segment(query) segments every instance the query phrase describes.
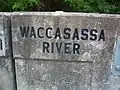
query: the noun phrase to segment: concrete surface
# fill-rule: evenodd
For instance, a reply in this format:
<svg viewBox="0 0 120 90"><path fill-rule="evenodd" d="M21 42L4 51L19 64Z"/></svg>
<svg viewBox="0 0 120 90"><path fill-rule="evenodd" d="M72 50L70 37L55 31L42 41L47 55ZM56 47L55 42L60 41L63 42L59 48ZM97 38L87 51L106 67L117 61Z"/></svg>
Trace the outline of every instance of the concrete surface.
<svg viewBox="0 0 120 90"><path fill-rule="evenodd" d="M10 25L8 20L9 20L8 16L7 16L4 14L0 14L0 90L14 90L13 86L14 87L13 81L12 64L10 57L10 51L9 36L9 29L10 31L9 26Z"/></svg>
<svg viewBox="0 0 120 90"><path fill-rule="evenodd" d="M12 71L11 68L12 70L11 65L11 60L8 58L1 58L0 56L0 90L14 90L13 87L13 76Z"/></svg>
<svg viewBox="0 0 120 90"><path fill-rule="evenodd" d="M111 70L114 58L113 59L114 55L116 44L115 45L117 39L120 35L120 15L107 14L79 13L52 12L15 12L8 14L3 13L8 16L11 21L12 37L13 59L15 59L16 74L18 90L120 90L120 77L112 75ZM0 20L0 29L7 30L9 29L4 29L5 27L8 28L7 24L2 24ZM4 49L5 52L0 52L2 56L7 55L6 53L7 51L9 56L9 50ZM3 34L6 39L9 34ZM2 45L8 48L6 43ZM5 73L8 72L4 70ZM9 75L8 78L9 81Z"/></svg>
<svg viewBox="0 0 120 90"><path fill-rule="evenodd" d="M17 78L18 90L90 90L91 87L92 65L91 63L79 63L67 62L49 61L31 60L20 59L16 59L16 66Z"/></svg>
<svg viewBox="0 0 120 90"><path fill-rule="evenodd" d="M37 61L34 61L34 59L38 59L38 62L42 60L42 61L46 61L46 65L48 62L48 68L50 67L49 64L50 61L53 61L57 60L57 62L62 61L66 61L66 64L71 62L74 63L78 61L79 61L79 65L83 64L83 63L87 64L92 63L92 66L88 68L88 70L92 67L92 71L90 72L90 76L92 72L92 79L88 78L88 83L90 80L90 89L88 86L84 88L80 87L79 87L74 90L109 90L111 83L110 74L111 76L111 66L113 53L114 45L116 39L119 35L119 22L120 16L118 15L93 14L79 13L66 13L62 12L50 13L45 12L37 13L30 13L28 12L24 13L13 13L11 17L12 27L12 32L13 38L12 36L13 44L13 50L14 58L19 59L21 59L23 63L25 58L26 59L32 62L32 67L27 66L28 61L24 66L19 69L18 70L19 64L16 65L17 69L18 69L17 74L17 75L22 76L20 72L21 69L22 71L25 67L31 70L31 72L32 72L31 68L37 66L33 63L36 63ZM52 47L51 42L58 43L71 43L70 49L68 51L72 52L66 54L64 50L65 50L63 45L61 52L59 54L56 48L55 47L53 52L50 48L48 52L47 49L44 53L43 46L43 42L48 42L51 49ZM79 54L77 53L73 54L73 45L74 43L78 43L80 45ZM64 39L64 29L66 28L70 28L70 35L71 35L69 39ZM37 76L35 75L41 75L41 73L37 74L38 72L34 72L37 73L34 75L29 75L30 77L34 76L33 81L36 82L40 80L41 82L42 78L37 78ZM87 29L88 39L86 40L81 39L81 37L85 38L85 35L81 34L83 29ZM54 38L56 33L56 29L59 27L61 35L61 40L60 37ZM74 34L76 28L78 28L79 41L77 37L73 40L72 38ZM94 39L95 37L92 37L91 35L91 30L96 30L93 34L97 32L95 41L90 39L91 37ZM26 32L23 36L21 31L19 30L24 30L24 28L29 29L28 34L28 36ZM100 34L102 29L104 32L104 39L99 40ZM45 29L40 31L40 36L45 36L41 39L38 35L38 28L40 27ZM46 33L46 29L49 27L53 29L48 31L48 36L52 36L52 38L47 38ZM40 86L40 84L33 84L40 89L41 87L45 90L43 86ZM86 73L81 73L83 74L79 76L83 78L86 78ZM83 84L84 80L77 81L78 80L74 79L75 81L81 83L82 86ZM23 82L18 80L17 82L19 82L17 86L21 87L21 84L19 86L19 83ZM64 72L64 68L63 71L59 71L63 73L67 72L66 68ZM60 90L61 89L64 90L68 90L61 86ZM31 85L26 85L29 86L25 88L30 88L33 86ZM83 67L83 71L86 71L86 67ZM26 74L24 75L28 76L28 72L26 71L25 70ZM27 83L32 79L27 80L29 81L23 81ZM46 82L46 84L49 88L48 83L50 82ZM68 73L68 76L69 74L72 78L72 74ZM60 86L62 84L58 83L56 83ZM59 90L58 86L55 90ZM73 88L71 85L71 90L73 90ZM33 89L37 89L38 88L33 87ZM55 64L51 62L51 66L53 64ZM61 64L57 65L61 67ZM72 67L71 63L69 67ZM57 78L60 78L59 74ZM18 63L20 62L16 60L17 62ZM77 35L76 32L75 35ZM64 66L67 67L67 65ZM82 68L79 69L82 70Z"/></svg>

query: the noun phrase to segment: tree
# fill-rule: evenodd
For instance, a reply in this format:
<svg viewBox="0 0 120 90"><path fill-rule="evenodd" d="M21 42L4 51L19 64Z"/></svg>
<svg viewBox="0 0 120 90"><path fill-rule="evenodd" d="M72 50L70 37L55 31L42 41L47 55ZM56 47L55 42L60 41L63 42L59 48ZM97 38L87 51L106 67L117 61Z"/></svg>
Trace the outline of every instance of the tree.
<svg viewBox="0 0 120 90"><path fill-rule="evenodd" d="M69 5L70 5L70 6L73 10L74 11L88 12L92 12L107 13L120 13L120 0L65 0L65 3Z"/></svg>
<svg viewBox="0 0 120 90"><path fill-rule="evenodd" d="M23 11L30 10L35 6L39 4L40 4L40 0L0 0L0 6L1 4L0 11Z"/></svg>
<svg viewBox="0 0 120 90"><path fill-rule="evenodd" d="M37 11L59 11L57 10L65 11L69 11L84 12L92 12L107 13L120 13L120 0L0 0L0 11L34 11L32 10Z"/></svg>

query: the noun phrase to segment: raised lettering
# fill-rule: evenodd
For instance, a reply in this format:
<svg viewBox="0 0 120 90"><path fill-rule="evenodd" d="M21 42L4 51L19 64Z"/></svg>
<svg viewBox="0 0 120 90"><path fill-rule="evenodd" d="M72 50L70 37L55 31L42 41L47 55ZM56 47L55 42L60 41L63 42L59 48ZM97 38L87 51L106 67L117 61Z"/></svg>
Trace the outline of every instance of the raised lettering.
<svg viewBox="0 0 120 90"><path fill-rule="evenodd" d="M97 30L95 29L91 29L90 32L90 37L91 35L90 40L93 41L97 40Z"/></svg>
<svg viewBox="0 0 120 90"><path fill-rule="evenodd" d="M104 30L101 30L98 41L102 40L105 41L105 39Z"/></svg>
<svg viewBox="0 0 120 90"><path fill-rule="evenodd" d="M1 40L0 38L0 50L3 50L2 38Z"/></svg>
<svg viewBox="0 0 120 90"><path fill-rule="evenodd" d="M49 35L49 32L53 29L49 27L49 28L46 29L46 37L50 39L53 37Z"/></svg>
<svg viewBox="0 0 120 90"><path fill-rule="evenodd" d="M69 28L64 28L64 39L70 39L70 33L71 29Z"/></svg>
<svg viewBox="0 0 120 90"><path fill-rule="evenodd" d="M61 35L59 27L58 29L57 27L55 35L55 40L58 36L59 39L61 39Z"/></svg>
<svg viewBox="0 0 120 90"><path fill-rule="evenodd" d="M39 27L37 30L37 34L39 38L43 38L44 36L42 34L40 35L41 30L45 30L44 29L43 27Z"/></svg>
<svg viewBox="0 0 120 90"><path fill-rule="evenodd" d="M58 52L59 53L60 53L62 48L61 49L62 45L62 41L61 43L57 44L59 43L56 43L56 48Z"/></svg>
<svg viewBox="0 0 120 90"><path fill-rule="evenodd" d="M70 47L71 43L65 43L64 48L64 53L69 54L71 54Z"/></svg>
<svg viewBox="0 0 120 90"><path fill-rule="evenodd" d="M88 29L82 29L81 32L81 36L82 34L81 39L82 40L88 40Z"/></svg>
<svg viewBox="0 0 120 90"><path fill-rule="evenodd" d="M48 54L49 52L49 43L47 42L43 42L43 53L47 52Z"/></svg>
<svg viewBox="0 0 120 90"><path fill-rule="evenodd" d="M80 49L80 45L76 43L73 43L73 54L77 54L75 53L80 54L79 49Z"/></svg>
<svg viewBox="0 0 120 90"><path fill-rule="evenodd" d="M34 27L31 27L30 38L34 37L35 39L36 37L36 36L35 32Z"/></svg>
<svg viewBox="0 0 120 90"><path fill-rule="evenodd" d="M78 41L79 39L79 37L78 28L75 28L73 35L72 40L75 40L75 37Z"/></svg>
<svg viewBox="0 0 120 90"><path fill-rule="evenodd" d="M25 38L23 37L27 38L28 36L29 31L30 27L29 26L27 27L23 26L25 27L20 26L20 31L21 37Z"/></svg>

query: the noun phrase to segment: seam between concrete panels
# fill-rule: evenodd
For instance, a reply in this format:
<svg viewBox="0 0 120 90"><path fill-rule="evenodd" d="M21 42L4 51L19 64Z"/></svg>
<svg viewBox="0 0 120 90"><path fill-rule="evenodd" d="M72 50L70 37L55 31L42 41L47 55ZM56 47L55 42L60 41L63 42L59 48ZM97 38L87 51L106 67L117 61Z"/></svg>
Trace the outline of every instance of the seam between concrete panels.
<svg viewBox="0 0 120 90"><path fill-rule="evenodd" d="M8 36L9 40L8 38L10 52L11 65L13 76L13 89L16 90L17 90L17 86L16 73L15 60L13 57L13 53L12 40L12 35L11 22L11 16L8 16L9 20L8 18L8 26L9 24L8 29L9 29L8 32Z"/></svg>
<svg viewBox="0 0 120 90"><path fill-rule="evenodd" d="M32 58L24 58L16 57L13 59L23 59L27 61L27 60L36 61L34 60L39 61L45 61L58 62L68 62L81 63L93 63L93 61L80 61L73 59L75 60L71 59L73 60L66 60L54 59L44 59Z"/></svg>

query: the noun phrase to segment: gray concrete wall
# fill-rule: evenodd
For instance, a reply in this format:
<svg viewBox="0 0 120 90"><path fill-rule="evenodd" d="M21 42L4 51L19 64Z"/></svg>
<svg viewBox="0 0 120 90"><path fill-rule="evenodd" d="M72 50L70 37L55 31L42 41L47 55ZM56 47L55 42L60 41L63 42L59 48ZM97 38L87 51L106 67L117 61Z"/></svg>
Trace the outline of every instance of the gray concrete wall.
<svg viewBox="0 0 120 90"><path fill-rule="evenodd" d="M9 18L11 22L12 38L12 43L13 55L12 59L15 60L16 77L17 87L18 90L120 90L120 80L119 76L111 74L112 67L111 67L114 61L114 55L116 48L116 41L120 34L120 16L118 15L103 14L83 13L76 13L54 12L15 12L10 14ZM47 49L44 47L50 47Z"/></svg>
<svg viewBox="0 0 120 90"><path fill-rule="evenodd" d="M14 88L13 83L13 76L12 72L11 68L12 70L11 65L11 59L7 58L0 58L0 90L14 90L13 86Z"/></svg>
<svg viewBox="0 0 120 90"><path fill-rule="evenodd" d="M0 90L14 90L13 86L14 87L13 79L14 79L13 75L12 71L13 72L12 68L12 64L10 55L10 51L9 36L9 24L8 20L9 20L8 16L7 16L4 14L0 14Z"/></svg>
<svg viewBox="0 0 120 90"><path fill-rule="evenodd" d="M50 61L32 60L16 59L16 64L17 78L18 90L90 90L91 88L91 69L92 64L90 63L82 63L68 62Z"/></svg>
<svg viewBox="0 0 120 90"><path fill-rule="evenodd" d="M23 90L21 88L22 86L30 89L31 90L86 90L109 90L110 84L111 86L110 77L111 67L113 52L114 44L116 39L119 35L120 30L119 29L119 16L117 15L107 15L93 14L71 13L44 13L40 12L42 13L16 13L11 16L13 41L13 50L14 58L16 58L17 75L18 89ZM80 54L75 53L74 55L73 52L73 46L71 44L69 51L72 52L68 54L64 53L64 47L63 45L61 53L58 53L56 49L53 53L47 53L47 50L44 54L43 52L43 42L48 42L48 43L52 42L73 43L79 43L80 45ZM33 26L35 30L35 33L37 33L37 28L42 27L45 29L40 32L44 37L43 39L39 38L36 34L36 38L30 31L28 37L22 37L21 35L20 26ZM71 39L74 32L74 28L78 28L79 33L79 37L83 36L80 34L82 29L88 29L88 40L73 40ZM57 38L57 39L52 38L50 39L46 38L45 34L45 30L47 27L51 27L53 29L49 33L50 36L54 36L56 31L56 27L60 27L60 30L62 39ZM92 29L96 29L97 31L97 39L94 41L90 40L90 30ZM69 39L63 39L64 35L64 28L69 28L71 29L70 34L71 34L71 38ZM101 32L101 30L105 30L104 31L105 42L103 39L99 40L99 36ZM20 70L25 70L24 72ZM21 81L22 79L26 81ZM33 61L36 60L37 58L37 61ZM25 83L25 85L22 84Z"/></svg>

